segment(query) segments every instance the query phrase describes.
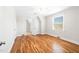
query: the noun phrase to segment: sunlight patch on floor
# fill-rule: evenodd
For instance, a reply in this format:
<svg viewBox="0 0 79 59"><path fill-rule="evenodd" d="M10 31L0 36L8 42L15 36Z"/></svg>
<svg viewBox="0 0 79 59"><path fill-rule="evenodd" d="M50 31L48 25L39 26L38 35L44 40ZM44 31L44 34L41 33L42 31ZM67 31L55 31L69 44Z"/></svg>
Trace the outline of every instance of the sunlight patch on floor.
<svg viewBox="0 0 79 59"><path fill-rule="evenodd" d="M63 53L63 49L62 48L59 44L55 43L53 45L53 52L56 53Z"/></svg>

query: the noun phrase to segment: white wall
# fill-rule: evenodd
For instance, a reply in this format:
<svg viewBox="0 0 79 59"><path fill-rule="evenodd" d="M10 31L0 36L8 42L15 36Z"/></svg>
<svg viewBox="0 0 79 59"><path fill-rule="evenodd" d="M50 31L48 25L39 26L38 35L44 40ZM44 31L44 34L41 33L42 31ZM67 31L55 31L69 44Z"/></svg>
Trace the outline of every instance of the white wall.
<svg viewBox="0 0 79 59"><path fill-rule="evenodd" d="M28 33L27 30L30 30L30 33L31 31L33 35L34 34L45 33L45 20L43 16L40 16L38 19L36 15L35 17L34 15L30 17L24 16L17 16L17 35L21 35L26 33L27 34ZM27 21L30 23L30 26L28 26L27 26L26 22L27 24L26 20ZM30 29L28 28L30 27Z"/></svg>
<svg viewBox="0 0 79 59"><path fill-rule="evenodd" d="M14 41L16 33L16 17L14 7L1 7L0 5L0 41L5 41L6 44L1 46L0 47L0 52L10 52L10 50Z"/></svg>
<svg viewBox="0 0 79 59"><path fill-rule="evenodd" d="M47 16L46 19L47 17L47 33L52 35L59 36L62 38L64 38L66 40L73 42L77 44L79 44L79 7L71 7L67 9L55 14ZM56 32L54 31L52 27L53 25L53 24L52 20L54 16L59 16L60 15L64 16L64 31Z"/></svg>
<svg viewBox="0 0 79 59"><path fill-rule="evenodd" d="M17 35L23 34L26 33L26 18L22 16L18 16L16 17L17 29Z"/></svg>
<svg viewBox="0 0 79 59"><path fill-rule="evenodd" d="M47 33L46 32L46 21L45 16L40 15L39 18L40 16L41 24L41 34Z"/></svg>

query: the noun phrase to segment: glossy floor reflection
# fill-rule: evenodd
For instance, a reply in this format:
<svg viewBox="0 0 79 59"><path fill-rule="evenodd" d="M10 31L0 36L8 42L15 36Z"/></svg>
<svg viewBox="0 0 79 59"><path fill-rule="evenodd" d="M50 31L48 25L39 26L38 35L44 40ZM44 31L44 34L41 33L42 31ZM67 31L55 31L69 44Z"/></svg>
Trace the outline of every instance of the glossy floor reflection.
<svg viewBox="0 0 79 59"><path fill-rule="evenodd" d="M78 53L79 51L79 45L66 41L56 37L45 34L38 34L36 35L26 35L20 36L16 38L12 48L11 51L11 53Z"/></svg>

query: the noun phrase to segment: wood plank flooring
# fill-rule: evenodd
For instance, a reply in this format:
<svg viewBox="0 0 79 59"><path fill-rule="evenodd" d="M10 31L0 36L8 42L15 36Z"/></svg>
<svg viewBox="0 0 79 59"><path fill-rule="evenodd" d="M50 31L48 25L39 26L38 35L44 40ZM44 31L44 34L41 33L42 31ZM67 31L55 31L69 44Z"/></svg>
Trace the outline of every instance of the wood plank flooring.
<svg viewBox="0 0 79 59"><path fill-rule="evenodd" d="M15 41L11 50L11 53L48 53L59 52L64 53L62 52L67 53L78 53L79 51L79 45L66 41L56 37L45 34L39 34L35 35L28 35L24 36L26 35L18 36L15 40ZM62 49L59 50L58 48L60 47ZM56 45L60 46L59 47L54 46Z"/></svg>

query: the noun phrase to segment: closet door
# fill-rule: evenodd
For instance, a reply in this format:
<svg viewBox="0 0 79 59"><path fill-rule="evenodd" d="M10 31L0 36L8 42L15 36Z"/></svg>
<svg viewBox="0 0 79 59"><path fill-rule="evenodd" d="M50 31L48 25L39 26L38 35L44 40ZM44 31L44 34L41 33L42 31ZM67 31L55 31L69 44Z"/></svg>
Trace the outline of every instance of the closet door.
<svg viewBox="0 0 79 59"><path fill-rule="evenodd" d="M0 16L1 14L0 19L0 42L4 42L5 40L5 44L1 46L0 47L0 52L9 52L11 48L13 43L16 36L16 17L14 7L9 7L5 6L7 7L0 7Z"/></svg>

